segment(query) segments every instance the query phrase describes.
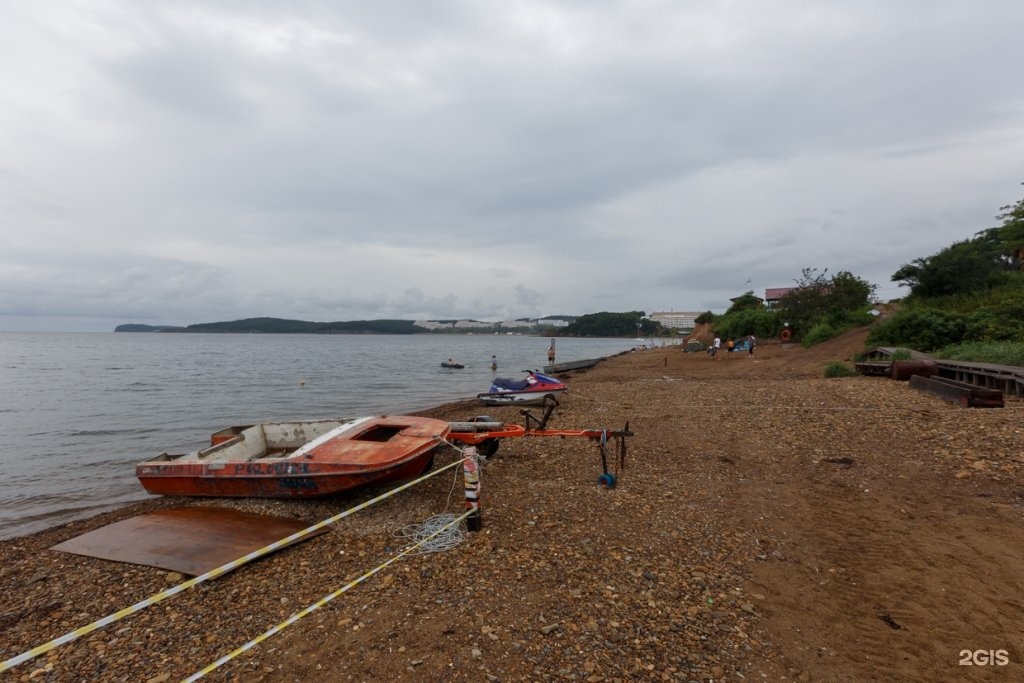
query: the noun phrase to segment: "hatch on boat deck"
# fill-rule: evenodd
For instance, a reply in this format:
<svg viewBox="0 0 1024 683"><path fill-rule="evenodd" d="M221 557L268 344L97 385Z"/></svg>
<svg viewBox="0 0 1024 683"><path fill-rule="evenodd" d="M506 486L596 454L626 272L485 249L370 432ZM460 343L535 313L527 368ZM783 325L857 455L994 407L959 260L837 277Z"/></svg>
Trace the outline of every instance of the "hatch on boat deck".
<svg viewBox="0 0 1024 683"><path fill-rule="evenodd" d="M196 576L207 572L289 536L311 525L296 519L253 514L226 508L194 506L158 511L116 522L52 546L54 550L120 562L150 566ZM328 531L324 527L287 545L298 543Z"/></svg>

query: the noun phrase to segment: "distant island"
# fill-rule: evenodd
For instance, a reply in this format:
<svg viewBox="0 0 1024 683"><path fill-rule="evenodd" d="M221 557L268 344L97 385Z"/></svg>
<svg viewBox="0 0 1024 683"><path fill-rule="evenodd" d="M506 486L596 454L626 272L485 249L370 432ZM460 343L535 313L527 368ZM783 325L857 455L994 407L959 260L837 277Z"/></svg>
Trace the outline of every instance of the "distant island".
<svg viewBox="0 0 1024 683"><path fill-rule="evenodd" d="M479 333L510 332L528 334L551 334L556 327L566 327L574 319L567 316L553 316L542 320L526 319L496 323L471 320L441 320L419 321L388 319L326 322L315 322L264 317L222 322L193 324L186 326L124 324L116 326L114 332L173 333L254 333L277 334L398 334L455 333Z"/></svg>
<svg viewBox="0 0 1024 683"><path fill-rule="evenodd" d="M539 336L606 337L624 337L636 335L657 336L667 333L661 324L645 317L642 311L619 313L604 312L579 316L549 316L542 318L527 318L494 322L460 319L414 321L391 319L326 322L314 322L265 317L181 326L133 324L123 324L115 327L114 332L139 333L328 334L515 334Z"/></svg>
<svg viewBox="0 0 1024 683"><path fill-rule="evenodd" d="M186 326L155 326L139 324L128 324L118 325L113 331L118 332L202 333L252 333L285 334L303 333L308 334L406 334L425 333L431 331L416 325L413 321L401 320L381 320L334 322L313 322L264 317L222 322L193 324Z"/></svg>
<svg viewBox="0 0 1024 683"><path fill-rule="evenodd" d="M180 332L185 331L185 327L175 326L156 326L141 324L123 324L116 327L114 332Z"/></svg>

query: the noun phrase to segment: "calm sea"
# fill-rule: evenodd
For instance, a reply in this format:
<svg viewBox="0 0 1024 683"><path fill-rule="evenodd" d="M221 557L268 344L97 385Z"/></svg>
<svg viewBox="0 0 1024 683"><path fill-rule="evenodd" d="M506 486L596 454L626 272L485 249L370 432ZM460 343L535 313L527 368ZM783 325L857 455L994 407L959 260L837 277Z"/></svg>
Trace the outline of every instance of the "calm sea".
<svg viewBox="0 0 1024 683"><path fill-rule="evenodd" d="M523 369L545 366L549 340L541 337L470 335L428 335L406 336L111 333L0 333L0 429L4 442L0 450L3 478L0 487L0 539L20 536L149 497L134 478L134 464L163 452L183 453L205 446L212 432L231 425L276 420L351 417L384 413L399 414L469 397L488 389L492 375L519 377ZM632 339L557 339L558 362L611 355L634 347ZM462 371L439 367L448 357L467 364ZM491 354L498 356L497 374L490 369Z"/></svg>

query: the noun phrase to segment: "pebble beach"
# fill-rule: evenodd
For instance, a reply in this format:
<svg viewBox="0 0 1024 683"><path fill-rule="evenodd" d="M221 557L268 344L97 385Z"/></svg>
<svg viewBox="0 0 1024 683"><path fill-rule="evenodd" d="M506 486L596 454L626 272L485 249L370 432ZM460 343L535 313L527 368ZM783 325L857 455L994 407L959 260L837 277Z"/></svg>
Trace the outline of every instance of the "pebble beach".
<svg viewBox="0 0 1024 683"><path fill-rule="evenodd" d="M811 349L767 343L748 354L725 354L717 360L675 346L618 356L569 377L550 427L632 429L624 462L609 448L616 487L601 487L599 445L585 439L508 439L482 466L482 528L448 549L402 557L202 677L214 681L819 681L1024 680L1021 590L1024 585L1024 401L1008 397L1005 409L965 409L883 377L822 378L823 366L863 350L863 335L854 335ZM390 559L408 543L403 533L437 514L463 512L462 482L452 469L335 524L325 533L210 580L0 673L4 681L183 681ZM184 506L218 506L316 523L379 493L374 491L315 501L158 498L0 544L0 660L7 660L187 580L175 572L53 551L51 546L109 523L151 511ZM460 402L422 413L454 421L483 413L521 424L520 409ZM1006 651L1006 664L964 665L962 651ZM452 451L438 457L437 467L457 458Z"/></svg>

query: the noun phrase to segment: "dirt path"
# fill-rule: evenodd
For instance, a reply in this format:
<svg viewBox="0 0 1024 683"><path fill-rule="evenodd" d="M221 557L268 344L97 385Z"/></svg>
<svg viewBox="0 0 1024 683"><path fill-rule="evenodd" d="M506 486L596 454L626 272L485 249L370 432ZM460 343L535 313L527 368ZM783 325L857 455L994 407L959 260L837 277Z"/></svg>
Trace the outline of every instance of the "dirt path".
<svg viewBox="0 0 1024 683"><path fill-rule="evenodd" d="M727 455L733 477L715 478L724 487L739 484L744 495L734 496L737 525L757 528L763 552L756 556L747 588L765 617L763 625L789 676L802 680L1024 680L1024 542L1022 520L1021 441L1024 407L1018 400L1003 410L964 410L912 391L906 384L882 379L815 380L829 360L850 360L863 346L866 331L855 331L814 350L763 346L748 372L731 357L687 374L753 385L746 392L738 387L735 411L751 411L747 426L729 421L731 436L742 448ZM992 664L996 656L1008 664Z"/></svg>
<svg viewBox="0 0 1024 683"><path fill-rule="evenodd" d="M586 441L526 439L506 443L484 467L484 529L450 551L405 558L214 672L206 680L273 681L709 681L897 681L1024 680L1024 510L1023 403L1014 399L1002 410L963 409L882 378L822 379L827 361L848 359L863 346L863 330L812 350L764 343L755 353L710 358L667 348L619 357L572 377L554 426L621 428L628 419L635 433L616 489L599 488L597 446ZM282 552L52 652L15 670L13 680L178 681L395 554L398 528L461 505L460 481L446 476L338 524L332 533ZM173 584L165 572L48 551L48 546L104 523L159 507L192 504L230 506L316 521L371 494L312 503L160 500L0 545L0 657L10 657ZM442 407L430 413L452 420L482 412L469 403ZM514 408L487 409L501 419L520 420ZM961 665L962 651L971 651L972 666ZM988 664L973 651L993 651Z"/></svg>

